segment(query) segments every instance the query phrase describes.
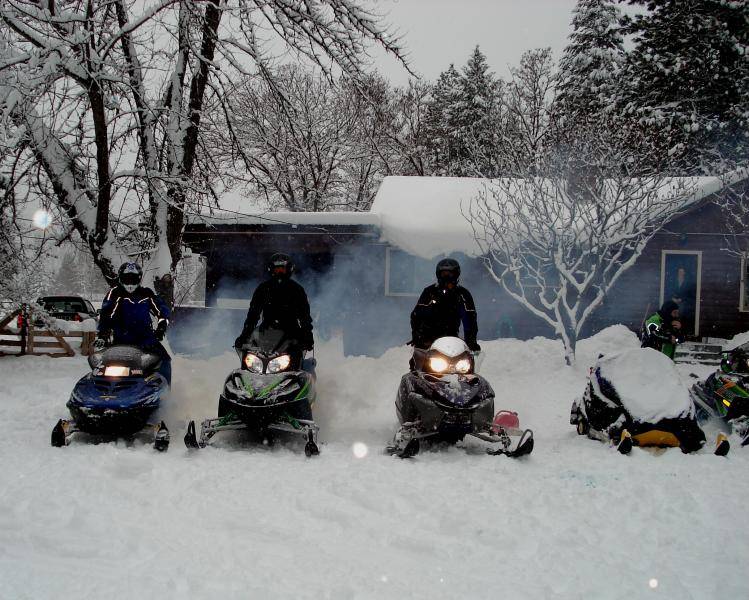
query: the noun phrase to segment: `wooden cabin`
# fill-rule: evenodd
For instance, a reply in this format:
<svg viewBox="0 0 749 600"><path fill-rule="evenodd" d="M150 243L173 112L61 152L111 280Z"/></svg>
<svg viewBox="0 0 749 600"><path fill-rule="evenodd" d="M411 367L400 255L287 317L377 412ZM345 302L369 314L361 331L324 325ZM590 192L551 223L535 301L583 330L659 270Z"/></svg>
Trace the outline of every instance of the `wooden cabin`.
<svg viewBox="0 0 749 600"><path fill-rule="evenodd" d="M506 295L486 271L469 222L465 219L466 203L483 190L487 181L474 178L386 177L368 213L271 213L242 217L218 215L190 223L185 231L185 244L206 259L206 309L186 311L176 320L195 325L210 319L225 331L222 335L232 341L241 328L253 288L265 275L265 264L272 253L283 252L291 255L297 266L295 277L309 293L317 338L342 334L345 353L377 355L410 339L409 315L421 290L434 281L434 264L445 255L457 258L462 266L461 282L473 292L479 316L479 338L553 336L551 328ZM726 252L725 221L715 201L721 190L713 184L691 206L689 210L655 235L633 268L626 272L588 323L584 336L612 324L622 323L637 331L643 319L675 293L683 294L691 336L697 339L712 337L727 338L749 329L748 259Z"/></svg>

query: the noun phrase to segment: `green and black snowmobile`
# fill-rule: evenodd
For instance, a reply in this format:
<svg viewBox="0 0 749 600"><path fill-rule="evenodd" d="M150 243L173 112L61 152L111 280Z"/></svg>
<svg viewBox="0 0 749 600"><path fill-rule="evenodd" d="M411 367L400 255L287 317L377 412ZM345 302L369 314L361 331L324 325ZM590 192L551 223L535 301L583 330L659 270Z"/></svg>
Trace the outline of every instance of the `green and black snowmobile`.
<svg viewBox="0 0 749 600"><path fill-rule="evenodd" d="M703 420L713 418L721 420L727 424L733 432L740 437L742 446L749 445L749 342L723 353L720 367L703 382L697 383L692 386L692 397L698 409L698 416Z"/></svg>
<svg viewBox="0 0 749 600"><path fill-rule="evenodd" d="M218 404L218 417L204 420L198 437L194 420L190 421L184 441L187 448L201 448L207 445L210 439L221 431L246 430L265 445L270 445L278 434L289 436L301 436L306 442L304 449L306 456L319 455L317 443L318 428L313 419L311 409L316 396L315 389L314 360L305 360L298 341L287 336L282 329L261 327L254 331L246 344L236 349L241 361L241 367L232 371L226 379Z"/></svg>

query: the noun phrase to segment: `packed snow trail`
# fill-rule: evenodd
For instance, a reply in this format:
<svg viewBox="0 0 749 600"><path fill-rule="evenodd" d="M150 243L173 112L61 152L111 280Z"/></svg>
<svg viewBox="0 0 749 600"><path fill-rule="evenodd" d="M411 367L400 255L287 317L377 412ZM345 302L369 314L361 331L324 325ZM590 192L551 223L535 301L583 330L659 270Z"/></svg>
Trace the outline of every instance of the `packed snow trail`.
<svg viewBox="0 0 749 600"><path fill-rule="evenodd" d="M486 354L481 371L497 391L496 407L519 411L523 425L534 429L537 445L532 455L515 461L458 448L422 453L414 460L400 460L381 453L395 429L394 396L409 355L406 348L393 349L379 359L343 357L339 341L318 344L318 402L314 410L321 427L321 456L306 460L299 446L247 447L239 436L216 439L216 446L190 453L180 445L187 419L213 416L223 379L238 360L232 352L206 361L175 357L172 397L163 412L174 438L168 453L159 454L147 445L116 443L51 448L48 439L75 381L86 369L85 359L0 358L0 416L6 428L0 442L0 598L8 600L74 597L83 600L105 598L307 598L311 599L448 598L603 598L746 599L745 565L749 563L749 546L741 532L748 487L749 450L735 446L727 458L669 450L658 456L636 449L626 458L602 444L578 436L568 422L571 400L582 393L588 367L599 353L637 345L633 334L617 326L579 344L577 367L565 367L560 344L547 340L481 342ZM680 367L686 383L695 367ZM696 366L701 377L711 369Z"/></svg>

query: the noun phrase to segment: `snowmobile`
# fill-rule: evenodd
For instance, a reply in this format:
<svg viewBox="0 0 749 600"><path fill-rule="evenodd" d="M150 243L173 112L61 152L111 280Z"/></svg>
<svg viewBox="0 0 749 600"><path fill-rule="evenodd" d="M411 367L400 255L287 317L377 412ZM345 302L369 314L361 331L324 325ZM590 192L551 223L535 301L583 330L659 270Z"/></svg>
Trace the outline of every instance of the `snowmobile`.
<svg viewBox="0 0 749 600"><path fill-rule="evenodd" d="M55 447L62 447L68 444L73 434L81 432L104 438L121 437L129 439L142 434L151 434L155 450L163 451L168 448L170 437L165 422L149 423L149 418L159 406L162 396L169 390L169 382L159 371L162 358L157 354L134 346L115 345L89 355L88 361L91 371L77 382L67 403L72 419L60 419L54 427L51 436L51 444Z"/></svg>
<svg viewBox="0 0 749 600"><path fill-rule="evenodd" d="M703 382L695 383L692 387L692 397L698 409L698 417L706 420L712 418L722 420L734 432L741 438L741 446L749 445L749 342L729 351L723 352L720 367Z"/></svg>
<svg viewBox="0 0 749 600"><path fill-rule="evenodd" d="M582 398L574 401L571 410L570 423L576 427L578 434L616 445L619 453L628 454L634 446L663 448L678 447L686 453L698 450L705 444L705 436L696 419L696 410L687 390L681 382L672 360L659 351L649 348L637 348L610 355L600 355L596 363L590 370L589 378ZM730 445L725 435L718 435L714 454L724 455L729 451Z"/></svg>
<svg viewBox="0 0 749 600"><path fill-rule="evenodd" d="M184 440L186 446L191 449L205 447L213 436L222 431L237 430L248 430L266 444L272 444L276 433L299 435L305 439L304 453L309 456L320 454L317 444L318 427L312 417L311 408L316 396L314 374L302 369L303 357L298 341L288 336L281 329L270 327L260 327L253 332L248 342L239 348L235 348L240 359L240 368L233 370L227 377L218 402L218 417L203 420L199 439L196 433L195 421L190 421Z"/></svg>
<svg viewBox="0 0 749 600"><path fill-rule="evenodd" d="M532 430L521 429L516 413L501 411L494 415L494 391L486 380L475 372L476 357L462 339L455 337L444 337L436 340L427 351L416 347L413 356L413 369L402 377L396 400L396 407L400 426L386 452L404 458L411 458L419 452L421 441L454 444L469 435L492 445L486 449L488 454L518 457L532 453L534 442ZM513 446L513 438L518 439Z"/></svg>

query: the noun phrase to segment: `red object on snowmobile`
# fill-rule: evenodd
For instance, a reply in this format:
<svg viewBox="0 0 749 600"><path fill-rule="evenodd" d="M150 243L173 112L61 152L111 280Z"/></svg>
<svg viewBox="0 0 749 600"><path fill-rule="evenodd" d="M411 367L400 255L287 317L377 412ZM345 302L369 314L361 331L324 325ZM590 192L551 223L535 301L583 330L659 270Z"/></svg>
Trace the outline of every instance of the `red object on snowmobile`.
<svg viewBox="0 0 749 600"><path fill-rule="evenodd" d="M518 416L516 412L505 410L499 410L495 416L491 428L493 433L499 433L500 429L509 430L520 429L520 424Z"/></svg>

